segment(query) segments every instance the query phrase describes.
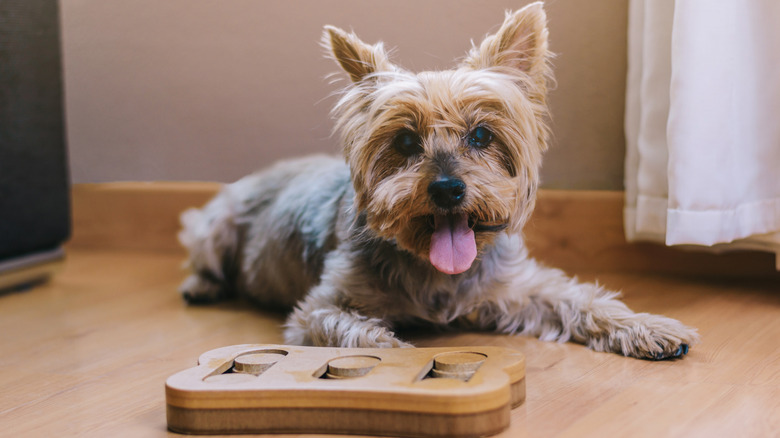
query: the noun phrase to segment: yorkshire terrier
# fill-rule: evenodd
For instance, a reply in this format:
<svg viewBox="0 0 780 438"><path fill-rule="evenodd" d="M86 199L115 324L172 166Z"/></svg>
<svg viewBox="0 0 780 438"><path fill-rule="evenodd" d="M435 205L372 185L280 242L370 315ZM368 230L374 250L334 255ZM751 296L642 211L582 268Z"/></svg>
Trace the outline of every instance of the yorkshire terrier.
<svg viewBox="0 0 780 438"><path fill-rule="evenodd" d="M594 284L580 283L556 269L545 267L530 257L520 231L534 208L541 161L549 138L547 92L551 74L546 15L540 2L508 14L499 30L474 46L454 70L413 73L391 63L382 44L367 45L354 34L326 25L322 43L351 80L332 112L342 138L344 159L318 156L283 162L224 187L205 207L184 212L180 240L188 249L191 274L180 288L189 303L213 302L240 294L262 305L292 309L285 326L286 344L352 347L411 347L395 335L393 328L423 323L535 336L543 340L574 341L596 350L649 359L681 357L698 338L696 331L668 317L630 311L612 292Z"/></svg>

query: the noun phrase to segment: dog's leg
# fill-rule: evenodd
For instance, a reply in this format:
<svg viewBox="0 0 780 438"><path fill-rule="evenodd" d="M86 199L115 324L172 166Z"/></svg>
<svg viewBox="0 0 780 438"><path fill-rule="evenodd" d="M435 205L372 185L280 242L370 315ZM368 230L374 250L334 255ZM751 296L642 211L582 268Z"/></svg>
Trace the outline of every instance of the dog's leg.
<svg viewBox="0 0 780 438"><path fill-rule="evenodd" d="M344 242L341 246L328 254L324 262L324 268L319 283L311 289L290 314L285 325L285 342L289 344L353 348L357 347L364 348L413 347L412 345L399 340L391 330L390 321L381 318L382 305L373 299L382 295L372 287L374 273L358 260L364 258L359 252L355 252L350 242Z"/></svg>
<svg viewBox="0 0 780 438"><path fill-rule="evenodd" d="M320 307L307 300L300 304L288 318L285 327L285 343L296 345L329 346L351 348L370 348L411 347L413 346L398 339L383 320L376 318L371 318L361 315L356 310L349 310L330 305Z"/></svg>
<svg viewBox="0 0 780 438"><path fill-rule="evenodd" d="M689 345L699 341L696 331L671 318L644 313L635 313L616 298L619 294L591 283L581 283L565 275L562 271L541 266L534 259L526 259L513 267L513 280L479 306L475 315L477 324L483 328L494 328L501 332L536 336L543 340L564 342L571 341L581 343L596 351L612 352L634 357L657 360L682 356L687 353Z"/></svg>
<svg viewBox="0 0 780 438"><path fill-rule="evenodd" d="M287 319L284 342L295 345L331 346L350 348L371 348L412 347L412 345L404 342L395 337L394 333L379 319L362 316L355 311L346 310L333 306L311 310L304 310L298 307Z"/></svg>
<svg viewBox="0 0 780 438"><path fill-rule="evenodd" d="M229 296L232 289L229 279L230 273L228 268L232 265L238 245L238 231L235 223L234 202L231 198L228 186L202 209L189 209L182 214L181 219L183 227L178 236L180 241L189 251L188 267L192 270L192 274L185 279L180 288L183 298L191 304L203 304L218 301Z"/></svg>

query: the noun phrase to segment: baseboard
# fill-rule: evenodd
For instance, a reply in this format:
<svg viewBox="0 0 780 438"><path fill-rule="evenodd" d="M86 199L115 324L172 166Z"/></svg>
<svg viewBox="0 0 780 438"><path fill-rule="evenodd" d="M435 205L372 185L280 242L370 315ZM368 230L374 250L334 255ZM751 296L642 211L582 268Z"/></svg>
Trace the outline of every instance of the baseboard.
<svg viewBox="0 0 780 438"><path fill-rule="evenodd" d="M126 183L76 184L72 190L72 204L73 234L68 247L119 249L129 249L184 252L176 237L179 229L179 214L188 208L201 206L217 193L221 185L217 183L185 182L130 182Z"/></svg>
<svg viewBox="0 0 780 438"><path fill-rule="evenodd" d="M719 255L672 248L654 244L630 244L625 241L623 230L623 191L606 191L541 190L536 209L524 232L533 255L549 265L572 271L656 272L661 273L724 276L761 276L780 277L775 268L774 254L755 252L738 252ZM115 183L74 185L72 192L73 218L73 236L67 247L87 248L148 250L184 253L176 238L179 227L178 216L187 208L201 206L217 193L221 185L217 183L155 182L151 183Z"/></svg>
<svg viewBox="0 0 780 438"><path fill-rule="evenodd" d="M749 251L738 251L719 254L696 250L692 247L680 248L651 243L628 243L625 238L623 225L624 191L613 191L541 190L534 215L525 229L525 236L534 256L552 265L563 269L580 270L634 272L648 272L718 276L750 276L780 278L780 274L775 268L775 255L767 252Z"/></svg>

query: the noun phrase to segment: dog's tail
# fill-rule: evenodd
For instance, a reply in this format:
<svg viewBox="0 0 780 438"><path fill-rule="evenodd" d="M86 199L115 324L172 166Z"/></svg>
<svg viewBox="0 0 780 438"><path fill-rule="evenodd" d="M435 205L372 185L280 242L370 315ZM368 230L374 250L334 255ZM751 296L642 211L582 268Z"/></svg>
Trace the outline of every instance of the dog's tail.
<svg viewBox="0 0 780 438"><path fill-rule="evenodd" d="M237 205L230 186L225 186L219 194L202 208L191 208L182 213L180 219L182 228L178 235L179 242L190 252L186 267L192 270L192 275L185 280L180 289L185 299L191 303L212 302L232 295L232 278L234 274L238 248Z"/></svg>

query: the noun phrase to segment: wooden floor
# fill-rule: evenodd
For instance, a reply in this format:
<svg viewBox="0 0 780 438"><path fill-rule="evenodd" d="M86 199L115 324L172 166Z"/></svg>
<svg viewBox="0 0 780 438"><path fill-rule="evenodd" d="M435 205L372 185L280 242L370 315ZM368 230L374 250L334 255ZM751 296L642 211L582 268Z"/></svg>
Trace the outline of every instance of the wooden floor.
<svg viewBox="0 0 780 438"><path fill-rule="evenodd" d="M179 252L81 249L70 249L63 270L49 284L0 297L0 436L71 436L140 437L177 436L166 430L164 384L167 376L194 365L199 354L213 348L240 343L280 343L282 316L233 305L210 307L187 307L175 292L183 274ZM693 347L685 360L650 362L589 351L580 345L547 343L523 337L468 333L436 335L412 334L411 339L421 346L497 345L518 348L527 356L527 403L512 411L511 428L501 437L613 437L617 436L678 437L777 437L780 432L780 292L777 280L720 280L601 272L599 282L624 291L626 301L634 310L662 313L699 328L703 342ZM596 277L588 272L579 272L581 278L592 280Z"/></svg>

